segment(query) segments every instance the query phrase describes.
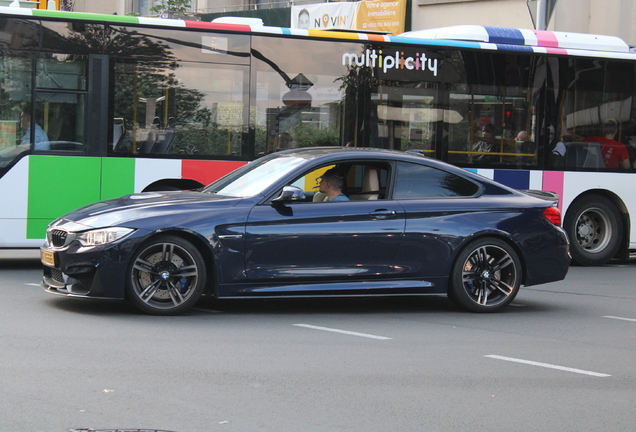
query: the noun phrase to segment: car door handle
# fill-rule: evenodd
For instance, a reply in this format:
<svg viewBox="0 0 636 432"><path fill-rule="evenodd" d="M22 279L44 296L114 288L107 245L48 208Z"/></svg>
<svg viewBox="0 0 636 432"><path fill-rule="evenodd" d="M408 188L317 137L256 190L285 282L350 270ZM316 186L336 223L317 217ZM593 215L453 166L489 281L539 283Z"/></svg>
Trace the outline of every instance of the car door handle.
<svg viewBox="0 0 636 432"><path fill-rule="evenodd" d="M379 209L369 213L369 215L378 219L386 219L390 217L394 217L397 213L393 210L383 209Z"/></svg>

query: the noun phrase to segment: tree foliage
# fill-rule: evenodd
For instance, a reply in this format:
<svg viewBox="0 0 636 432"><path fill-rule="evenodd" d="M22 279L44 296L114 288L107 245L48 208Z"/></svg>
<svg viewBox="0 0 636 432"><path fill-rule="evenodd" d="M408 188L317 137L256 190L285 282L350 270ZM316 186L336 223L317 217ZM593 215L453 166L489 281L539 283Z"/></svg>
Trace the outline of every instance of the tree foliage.
<svg viewBox="0 0 636 432"><path fill-rule="evenodd" d="M297 147L322 146L331 146L338 145L340 141L339 130L335 128L321 128L311 125L306 125L302 123L298 123L295 127L292 128L291 133L296 143Z"/></svg>
<svg viewBox="0 0 636 432"><path fill-rule="evenodd" d="M188 12L191 6L191 0L154 0L153 2L154 6L150 8L150 11L159 13L165 10L181 13Z"/></svg>

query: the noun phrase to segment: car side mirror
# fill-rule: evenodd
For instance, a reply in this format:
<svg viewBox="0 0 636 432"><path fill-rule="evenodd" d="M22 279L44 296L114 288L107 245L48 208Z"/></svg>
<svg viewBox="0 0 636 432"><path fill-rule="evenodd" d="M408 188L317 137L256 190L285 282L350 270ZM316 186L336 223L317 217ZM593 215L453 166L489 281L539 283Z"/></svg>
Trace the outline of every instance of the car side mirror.
<svg viewBox="0 0 636 432"><path fill-rule="evenodd" d="M305 196L304 192L301 188L294 186L284 186L282 191L280 195L276 198L271 201L274 203L286 203L296 201L301 201L305 200Z"/></svg>

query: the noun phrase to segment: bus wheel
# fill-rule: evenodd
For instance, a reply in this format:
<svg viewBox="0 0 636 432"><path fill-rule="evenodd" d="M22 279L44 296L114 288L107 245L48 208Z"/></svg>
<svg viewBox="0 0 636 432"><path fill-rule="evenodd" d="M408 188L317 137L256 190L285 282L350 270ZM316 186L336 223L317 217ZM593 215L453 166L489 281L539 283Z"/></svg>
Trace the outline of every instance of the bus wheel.
<svg viewBox="0 0 636 432"><path fill-rule="evenodd" d="M521 263L514 249L504 241L493 238L484 238L472 242L460 252L452 269L448 291L448 297L460 307L475 312L494 312L502 309L513 301L519 290L522 276Z"/></svg>
<svg viewBox="0 0 636 432"><path fill-rule="evenodd" d="M620 214L614 204L604 196L598 195L590 195L573 203L568 210L564 223L564 227L570 239L572 259L580 265L589 266L602 265L615 256L618 251L623 234L623 230Z"/></svg>
<svg viewBox="0 0 636 432"><path fill-rule="evenodd" d="M190 242L177 236L165 235L153 238L146 243L134 254L129 267L126 289L128 298L139 308L145 312L157 315L173 315L181 313L192 307L198 300L202 293L206 280L206 268L204 260L201 254Z"/></svg>

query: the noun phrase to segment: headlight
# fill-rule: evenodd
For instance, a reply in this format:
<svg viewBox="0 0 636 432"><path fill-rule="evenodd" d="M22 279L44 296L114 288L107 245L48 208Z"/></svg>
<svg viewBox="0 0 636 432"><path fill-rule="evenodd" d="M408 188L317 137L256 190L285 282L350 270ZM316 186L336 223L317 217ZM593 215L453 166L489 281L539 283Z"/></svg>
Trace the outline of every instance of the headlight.
<svg viewBox="0 0 636 432"><path fill-rule="evenodd" d="M78 233L77 238L82 246L96 246L111 243L120 239L135 231L134 229L118 227L114 227L108 228L99 229Z"/></svg>

